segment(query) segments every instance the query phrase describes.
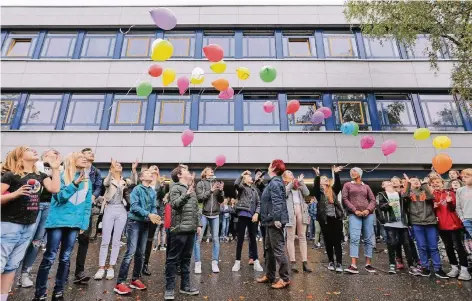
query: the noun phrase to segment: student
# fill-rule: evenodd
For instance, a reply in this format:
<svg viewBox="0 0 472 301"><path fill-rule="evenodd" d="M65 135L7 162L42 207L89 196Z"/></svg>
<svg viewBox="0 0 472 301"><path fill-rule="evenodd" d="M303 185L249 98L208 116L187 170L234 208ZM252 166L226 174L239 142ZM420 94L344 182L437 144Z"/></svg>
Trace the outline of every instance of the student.
<svg viewBox="0 0 472 301"><path fill-rule="evenodd" d="M448 173L448 180L445 181L444 186L445 189L450 189L452 188L451 185L453 181L459 181L461 184L462 187L461 176L461 175L459 171L454 169L450 169Z"/></svg>
<svg viewBox="0 0 472 301"><path fill-rule="evenodd" d="M139 290L143 290L147 288L140 279L144 263L144 254L148 237L149 223L159 224L161 220L157 213L156 196L155 191L151 184L153 180L152 173L148 170L142 170L139 175L139 180L142 182L134 188L130 196L131 207L128 215L127 234L127 249L122 261L116 285L114 290L117 294L124 295L131 293L131 288ZM125 284L128 274L131 261L134 256L134 266L132 278L129 287Z"/></svg>
<svg viewBox="0 0 472 301"><path fill-rule="evenodd" d="M469 242L472 235L472 169L471 168L467 169L464 169L461 174L463 182L465 186L461 187L462 188L457 189L456 196L456 212L463 224L465 229L469 236Z"/></svg>
<svg viewBox="0 0 472 301"><path fill-rule="evenodd" d="M222 223L222 227L220 235L220 241L224 241L227 242L228 240L229 225L230 221L231 213L231 206L227 204L230 198L225 198L224 202L223 203L220 207Z"/></svg>
<svg viewBox="0 0 472 301"><path fill-rule="evenodd" d="M309 235L308 236L308 240L313 240L315 236L316 228L316 224L315 224L317 212L317 201L316 197L312 197L311 199L310 197L310 203L308 206L308 211L310 219L310 222L308 231Z"/></svg>
<svg viewBox="0 0 472 301"><path fill-rule="evenodd" d="M452 191L457 192L457 190L463 186L463 182L459 180L453 180L449 182L449 189L454 190Z"/></svg>

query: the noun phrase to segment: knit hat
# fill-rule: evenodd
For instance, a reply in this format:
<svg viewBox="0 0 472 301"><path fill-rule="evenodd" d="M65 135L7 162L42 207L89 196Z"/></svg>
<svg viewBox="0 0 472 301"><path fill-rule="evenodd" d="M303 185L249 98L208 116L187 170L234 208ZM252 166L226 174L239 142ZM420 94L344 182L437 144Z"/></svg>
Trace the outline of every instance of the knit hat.
<svg viewBox="0 0 472 301"><path fill-rule="evenodd" d="M362 169L358 167L353 167L355 168L350 169L356 171L359 175L362 179L363 171Z"/></svg>

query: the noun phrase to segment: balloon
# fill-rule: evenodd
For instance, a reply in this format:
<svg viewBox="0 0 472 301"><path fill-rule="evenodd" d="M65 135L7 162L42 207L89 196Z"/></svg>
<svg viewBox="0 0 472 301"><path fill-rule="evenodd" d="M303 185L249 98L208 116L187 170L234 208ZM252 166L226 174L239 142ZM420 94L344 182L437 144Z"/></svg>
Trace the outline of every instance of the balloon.
<svg viewBox="0 0 472 301"><path fill-rule="evenodd" d="M349 122L353 125L353 129L352 134L353 136L357 136L359 131L359 126L356 122L352 121Z"/></svg>
<svg viewBox="0 0 472 301"><path fill-rule="evenodd" d="M442 174L446 173L448 170L452 168L452 160L449 155L445 154L438 154L433 158L432 163L434 169L437 173Z"/></svg>
<svg viewBox="0 0 472 301"><path fill-rule="evenodd" d="M198 67L197 67L193 69L191 76L190 82L193 84L199 84L203 83L204 79L204 71L202 68Z"/></svg>
<svg viewBox="0 0 472 301"><path fill-rule="evenodd" d="M270 101L266 101L263 106L264 111L267 113L271 113L273 112L275 108L273 103Z"/></svg>
<svg viewBox="0 0 472 301"><path fill-rule="evenodd" d="M274 81L277 75L276 69L271 66L265 66L263 67L262 67L259 74L260 74L260 76L261 80L268 83Z"/></svg>
<svg viewBox="0 0 472 301"><path fill-rule="evenodd" d="M218 73L224 73L224 70L225 72L227 66L226 63L227 62L221 61L217 62L210 65L210 68L213 72Z"/></svg>
<svg viewBox="0 0 472 301"><path fill-rule="evenodd" d="M218 96L219 99L225 99L223 100L232 99L234 95L234 89L230 87L229 87L225 90L220 92Z"/></svg>
<svg viewBox="0 0 472 301"><path fill-rule="evenodd" d="M427 128L419 128L415 130L414 135L413 134L414 139L419 140L424 140L430 137L430 130Z"/></svg>
<svg viewBox="0 0 472 301"><path fill-rule="evenodd" d="M170 9L166 8L157 8L149 11L152 18L155 24L160 28L164 30L169 30L173 29L176 25L177 24L177 20L174 14Z"/></svg>
<svg viewBox="0 0 472 301"><path fill-rule="evenodd" d="M438 136L433 139L433 146L438 149L446 149L450 147L452 142L451 141L449 137L445 136Z"/></svg>
<svg viewBox="0 0 472 301"><path fill-rule="evenodd" d="M151 59L154 61L164 61L168 59L172 56L173 52L173 47L171 43L169 41L160 39L156 39L153 43L152 46Z"/></svg>
<svg viewBox="0 0 472 301"><path fill-rule="evenodd" d="M152 92L152 87L151 83L146 81L142 81L137 85L136 90L137 96L148 97Z"/></svg>
<svg viewBox="0 0 472 301"><path fill-rule="evenodd" d="M311 122L314 124L318 124L322 123L325 117L324 116L323 112L316 110L311 117Z"/></svg>
<svg viewBox="0 0 472 301"><path fill-rule="evenodd" d="M382 143L381 148L384 155L385 156L387 156L395 152L397 147L397 143L393 140L387 140Z"/></svg>
<svg viewBox="0 0 472 301"><path fill-rule="evenodd" d="M194 138L194 132L189 129L187 129L183 131L181 135L181 139L184 147L185 147L191 144Z"/></svg>
<svg viewBox="0 0 472 301"><path fill-rule="evenodd" d="M226 161L226 157L225 156L221 154L216 157L215 162L217 167L220 167L224 165Z"/></svg>
<svg viewBox="0 0 472 301"><path fill-rule="evenodd" d="M298 100L290 100L287 105L286 112L288 114L292 114L296 113L299 109L300 108L300 104Z"/></svg>
<svg viewBox="0 0 472 301"><path fill-rule="evenodd" d="M375 142L375 138L372 136L368 135L361 138L360 144L362 149L368 149L374 146Z"/></svg>
<svg viewBox="0 0 472 301"><path fill-rule="evenodd" d="M178 85L180 95L186 94L185 93L189 86L189 79L183 76L182 76L178 78L177 83L177 87Z"/></svg>
<svg viewBox="0 0 472 301"><path fill-rule="evenodd" d="M158 77L162 74L163 70L161 66L157 64L152 64L148 69L148 74L153 77Z"/></svg>
<svg viewBox="0 0 472 301"><path fill-rule="evenodd" d="M162 81L164 86L167 86L172 83L175 79L176 78L176 74L175 70L170 68L165 68L162 75Z"/></svg>
<svg viewBox="0 0 472 301"><path fill-rule="evenodd" d="M323 113L325 119L330 117L332 116L332 112L330 108L328 107L321 107L316 111L319 111Z"/></svg>
<svg viewBox="0 0 472 301"><path fill-rule="evenodd" d="M217 90L219 91L223 91L229 88L229 83L226 79L220 78L216 80L212 82L213 87Z"/></svg>
<svg viewBox="0 0 472 301"><path fill-rule="evenodd" d="M200 79L194 78L196 77L191 77L190 82L191 83L195 85L202 84L204 81L204 76L200 76L202 77Z"/></svg>
<svg viewBox="0 0 472 301"><path fill-rule="evenodd" d="M354 124L350 122L346 122L342 124L340 129L343 134L348 135L352 135L354 131Z"/></svg>
<svg viewBox="0 0 472 301"><path fill-rule="evenodd" d="M241 80L247 80L249 78L250 74L250 70L248 68L244 67L240 67L236 69L236 71L237 77Z"/></svg>
<svg viewBox="0 0 472 301"><path fill-rule="evenodd" d="M224 51L223 50L219 45L214 44L210 44L204 47L203 46L203 51L208 60L212 62L218 62L222 60L224 55Z"/></svg>

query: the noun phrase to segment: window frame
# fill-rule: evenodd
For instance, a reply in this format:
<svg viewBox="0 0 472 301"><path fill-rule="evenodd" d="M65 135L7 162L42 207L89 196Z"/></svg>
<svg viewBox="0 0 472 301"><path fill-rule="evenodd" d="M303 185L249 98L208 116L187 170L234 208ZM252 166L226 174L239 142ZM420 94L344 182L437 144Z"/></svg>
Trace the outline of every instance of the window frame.
<svg viewBox="0 0 472 301"><path fill-rule="evenodd" d="M235 109L236 104L234 98L222 101L218 99L218 95L200 95L199 107L198 128L203 127L232 127L233 132L235 127L236 122ZM222 103L227 104L228 108L228 123L217 123L219 124L211 123L206 123L207 103ZM200 108L203 104L203 110ZM221 131L226 131L225 129Z"/></svg>
<svg viewBox="0 0 472 301"><path fill-rule="evenodd" d="M317 132L326 131L326 118L320 124L314 124L309 121L304 123L300 123L296 122L296 114L300 111L288 115L288 130L292 132ZM314 112L319 108L323 107L322 97L322 93L318 94L314 93L310 95L302 95L298 94L294 95L288 95L288 99L297 99L299 102L301 107L310 104L314 108ZM315 130L303 129L307 126L319 127Z"/></svg>
<svg viewBox="0 0 472 301"><path fill-rule="evenodd" d="M230 53L231 55L227 54L225 50L225 52L223 58L223 59L228 58L235 58L236 54L236 43L235 32L229 33L222 33L204 32L203 39L203 47L209 45L209 39L225 38L229 38ZM231 44L235 45L233 49L231 49Z"/></svg>
<svg viewBox="0 0 472 301"><path fill-rule="evenodd" d="M382 56L374 55L372 49L371 42L377 40L380 42L381 39L372 38L367 35L363 35L363 37L362 38L365 46L366 58L371 59L401 59L400 49L399 48L399 44L395 38L390 36L383 38L383 41L384 40L388 40L387 39L391 41L390 45L392 46L392 49L395 56Z"/></svg>
<svg viewBox="0 0 472 301"><path fill-rule="evenodd" d="M121 99L117 101L116 102L116 110L114 118L114 124L121 125L140 125L142 109L142 101L140 100ZM119 116L121 104L136 104L134 103L138 103L140 104L137 116L137 121L135 122L125 122L117 121L117 120Z"/></svg>
<svg viewBox="0 0 472 301"><path fill-rule="evenodd" d="M342 32L339 33L329 32L328 33L324 32L323 35L323 42L325 47L328 41L328 54L325 50L325 57L328 58L357 59L359 58L359 51L358 51L354 33L350 33ZM350 55L331 55L333 52L333 42L335 39L344 40L348 39L349 43L350 49L349 51ZM325 49L326 51L326 46Z"/></svg>
<svg viewBox="0 0 472 301"><path fill-rule="evenodd" d="M101 121L101 114L105 109L105 100L106 94L90 94L74 93L72 95L67 109L67 113L65 117L64 130L80 130L87 131L87 127L94 127L91 131L100 129ZM95 101L99 102L98 109L95 116L97 123L68 123L69 113L71 113L73 118L75 111L77 103L82 102L91 102ZM67 129L68 126L73 127L82 127L79 129L72 129L74 128ZM91 97L89 98L83 96L85 96ZM98 96L93 98L92 96ZM102 106L100 110L100 105Z"/></svg>
<svg viewBox="0 0 472 301"><path fill-rule="evenodd" d="M283 34L283 54L284 58L301 58L299 59L308 58L317 58L318 56L317 50L316 47L316 40L314 35L309 33L305 34L289 32L290 33L287 33ZM309 55L302 56L296 55L291 55L290 48L290 39L306 39L308 45Z"/></svg>
<svg viewBox="0 0 472 301"><path fill-rule="evenodd" d="M414 107L413 100L410 94L404 95L406 94L398 94L401 96L406 96L406 99L393 99L386 96L394 94L384 94L380 93L380 95L385 95L385 99L379 99L377 94L375 94L376 100L376 106L377 116L379 116L379 120L380 126L382 131L402 131L397 129L404 127L406 131L411 130L407 128L418 128L419 124L418 123L418 119L417 114ZM409 119L411 119L410 112L414 120L409 121L414 123L407 124L391 124L388 117L388 112L385 108L385 103L407 103L406 107ZM379 115L381 113L381 118ZM379 112L380 108L381 112Z"/></svg>
<svg viewBox="0 0 472 301"><path fill-rule="evenodd" d="M39 32L10 32L4 40L4 44L2 48L2 59L6 59L10 58L13 59L28 58L32 58L38 41ZM10 55L11 51L12 51L19 40L29 40L30 45L28 49L28 55L24 56L25 55Z"/></svg>
<svg viewBox="0 0 472 301"><path fill-rule="evenodd" d="M114 33L101 33L87 32L85 35L84 40L80 54L80 58L83 59L108 59L113 58L114 49L116 48L116 34ZM109 39L109 43L107 53L109 53L105 56L93 56L87 55L88 49L90 45L90 40L93 39L98 39L100 38L105 38Z"/></svg>
<svg viewBox="0 0 472 301"><path fill-rule="evenodd" d="M333 117L336 129L339 130L342 124L349 121L344 120L341 109L340 104L345 103L353 103L360 104L361 113L360 113L363 123L357 123L362 131L372 131L372 118L370 115L368 104L367 94L358 92L349 91L347 92L332 93L332 103ZM347 96L353 96L351 97L345 97ZM374 113L377 114L377 112Z"/></svg>
<svg viewBox="0 0 472 301"><path fill-rule="evenodd" d="M22 117L21 121L20 130L31 130L29 129L24 129L24 127L38 126L39 127L51 126L51 129L46 129L42 128L39 130L55 130L59 116L60 107L63 99L63 94L50 94L36 93L32 93L28 95L26 103L25 110ZM27 122L31 117L31 110L29 107L31 101L36 102L55 102L52 112L51 117L51 123L45 123ZM49 97L51 98L46 98L38 97L40 98L35 98L36 95L57 96L57 98Z"/></svg>
<svg viewBox="0 0 472 301"><path fill-rule="evenodd" d="M454 99L452 95L442 94L418 94L419 98L419 104L423 113L425 123L427 128L441 128L449 129L455 129L465 131L465 124L462 118L460 108L457 103ZM454 112L453 116L455 125L436 125L432 124L431 113L427 103L438 103L449 104ZM445 98L442 99L428 99L430 96L435 97L441 96ZM450 100L446 99L447 96L450 96L452 98ZM437 131L443 131L445 130L440 130L434 129ZM456 123L459 120L461 124Z"/></svg>
<svg viewBox="0 0 472 301"><path fill-rule="evenodd" d="M72 58L75 47L76 46L78 33L77 32L73 33L67 33L51 32L46 35L45 39L41 48L40 57L41 58ZM49 49L51 40L54 39L66 39L68 38L70 39L67 54L62 56L50 56L46 54Z"/></svg>
<svg viewBox="0 0 472 301"><path fill-rule="evenodd" d="M273 129L269 129L265 130L263 128L278 127L277 131L281 131L280 109L280 103L276 95L247 95L247 93L243 99L243 130L258 132L261 131L274 131ZM271 114L272 116L273 123L255 124L250 123L251 121L251 108L250 103L264 103L268 101L271 101L277 108L273 112L269 113L263 113L266 114ZM246 127L261 127L262 129L257 130L253 129L246 129ZM246 115L247 117L247 123L246 120Z"/></svg>
<svg viewBox="0 0 472 301"><path fill-rule="evenodd" d="M11 124L11 120L10 122L8 122L11 116L10 116L14 106L14 100L8 99L2 99L1 101L0 99L0 103L9 103L9 106L8 111L6 115L6 119L1 119L0 123L3 125Z"/></svg>
<svg viewBox="0 0 472 301"><path fill-rule="evenodd" d="M153 38L141 36L132 36L127 38L126 48L124 57L131 58L137 58L146 57L150 55L151 39ZM128 54L128 52L130 48L130 42L133 40L147 40L147 45L146 50L147 48L147 54L143 55L137 54L139 55L134 55Z"/></svg>
<svg viewBox="0 0 472 301"><path fill-rule="evenodd" d="M163 126L170 125L185 125L185 119L186 113L187 101L183 100L163 100L161 101L160 102L160 108L159 121L158 125L165 125ZM182 106L182 111L181 122L164 122L162 121L165 109L165 104L169 104L167 103L176 104L181 104Z"/></svg>
<svg viewBox="0 0 472 301"><path fill-rule="evenodd" d="M362 122L355 122L358 123L360 125L366 125L366 121L363 110L363 101L337 101L337 104L339 112L340 113L339 116L341 124L345 123L344 119L343 118L343 112L340 105L342 104L340 103L347 104L358 104L360 109Z"/></svg>
<svg viewBox="0 0 472 301"><path fill-rule="evenodd" d="M276 46L275 35L274 33L270 34L269 33L265 34L249 33L245 33L247 34L243 34L243 39L242 44L243 50L242 54L242 58L276 58L277 47ZM269 41L269 54L267 55L259 56L249 55L250 51L249 43L248 39L268 39ZM274 47L271 46L273 45ZM246 51L246 56L245 54Z"/></svg>
<svg viewBox="0 0 472 301"><path fill-rule="evenodd" d="M176 58L194 58L195 56L196 34L193 32L187 32L183 33L175 32L169 32L171 33L164 34L164 40L166 40L172 43L172 40L187 40L187 55L177 55L173 54L171 58L171 59ZM193 44L193 50L192 47L192 42Z"/></svg>

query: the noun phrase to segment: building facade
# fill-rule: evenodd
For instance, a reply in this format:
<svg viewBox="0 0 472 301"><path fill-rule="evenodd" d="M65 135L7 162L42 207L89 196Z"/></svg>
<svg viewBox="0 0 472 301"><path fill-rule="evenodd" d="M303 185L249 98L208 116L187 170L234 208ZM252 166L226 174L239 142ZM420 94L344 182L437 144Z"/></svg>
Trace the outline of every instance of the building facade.
<svg viewBox="0 0 472 301"><path fill-rule="evenodd" d="M150 7L2 7L1 84L2 159L13 146L26 144L41 150L53 147L65 154L83 147L95 148L98 165L105 164L112 158L128 164L137 159L144 164L158 164L167 172L177 163L188 163L198 168L213 164L216 155L225 154L228 164L218 172L221 177L233 178L244 169L265 166L274 158L284 159L296 171L309 172L312 166L320 166L327 171L332 164L359 165L367 169L381 165L367 177L379 179L408 170L413 174L425 174L430 170L432 157L441 152L449 153L458 169L472 164L472 121L469 113L456 102L450 92L451 84L450 73L453 62L446 46L440 54L439 72L432 71L425 50L429 43L425 36L418 36L418 44L410 50L391 38L380 41L369 38L345 20L342 6L226 6L204 7L170 7L177 17L178 25L173 31L158 30L149 15ZM174 56L167 61L158 63L164 68L173 68L179 76L189 76L196 66L206 71L203 85L192 86L185 95L179 96L175 82L164 89L160 78L149 78L151 42L156 38L167 39L174 45ZM227 68L224 74L213 74L201 48L209 44L218 44L224 49ZM453 147L443 151L434 150L431 140L415 141L411 132L420 127L429 127L433 136L449 135ZM219 100L211 82L220 77L226 77L236 92L232 100ZM309 123L313 111L322 106L330 107L334 114L319 126ZM133 88L140 80L150 80L155 88L148 98L137 97ZM342 135L339 130L341 123L352 120L358 123L362 132L356 137ZM265 84L259 77L259 69L269 64L277 70L277 79ZM395 154L385 157L380 150L381 142L394 139L399 146ZM188 127L196 132L192 146L182 147L180 133ZM359 145L360 138L367 132L377 138L373 149L362 150ZM296 114L286 115L286 105L290 99L298 99L302 106ZM252 72L248 80L238 80L235 69L246 66ZM269 100L275 104L274 113L264 113L263 104Z"/></svg>

